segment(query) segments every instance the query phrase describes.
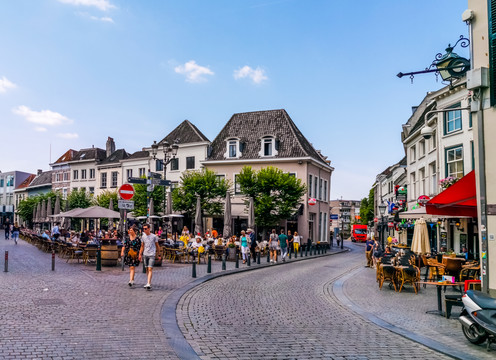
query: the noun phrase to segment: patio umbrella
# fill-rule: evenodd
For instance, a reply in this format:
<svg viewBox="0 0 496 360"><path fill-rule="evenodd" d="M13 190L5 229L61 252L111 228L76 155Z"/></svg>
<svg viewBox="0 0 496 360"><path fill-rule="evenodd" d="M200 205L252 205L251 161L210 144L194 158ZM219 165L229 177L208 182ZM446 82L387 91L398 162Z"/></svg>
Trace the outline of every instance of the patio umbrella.
<svg viewBox="0 0 496 360"><path fill-rule="evenodd" d="M36 206L33 206L33 211L32 222L34 223L36 220Z"/></svg>
<svg viewBox="0 0 496 360"><path fill-rule="evenodd" d="M254 205L254 201L253 197L251 197L249 198L248 215L248 228L254 229L255 225Z"/></svg>
<svg viewBox="0 0 496 360"><path fill-rule="evenodd" d="M51 201L50 197L47 201L47 221L51 223L53 222L52 215L52 210Z"/></svg>
<svg viewBox="0 0 496 360"><path fill-rule="evenodd" d="M37 205L36 209L37 207L36 216L36 221L37 223L41 222L41 215L42 201L40 201L40 203L39 201Z"/></svg>
<svg viewBox="0 0 496 360"><path fill-rule="evenodd" d="M226 191L225 207L224 214L224 218L223 237L225 238L229 238L231 233L231 224L232 220L231 213L231 206L230 193Z"/></svg>
<svg viewBox="0 0 496 360"><path fill-rule="evenodd" d="M47 201L45 200L43 200L41 207L41 218L40 222L46 222L47 216Z"/></svg>
<svg viewBox="0 0 496 360"><path fill-rule="evenodd" d="M431 250L429 240L427 225L424 219L420 218L420 219L416 220L415 224L413 237L411 247L412 252L418 255L422 255L430 253ZM420 256L418 261L418 265L420 269Z"/></svg>
<svg viewBox="0 0 496 360"><path fill-rule="evenodd" d="M69 229L71 224L70 222L70 218L66 217L64 217L63 220L63 228L65 229ZM66 199L64 207L64 212L68 212L69 210L69 203Z"/></svg>
<svg viewBox="0 0 496 360"><path fill-rule="evenodd" d="M197 200L195 216L195 234L196 236L199 232L201 235L202 231L202 222L201 205L201 201L200 196L197 195Z"/></svg>
<svg viewBox="0 0 496 360"><path fill-rule="evenodd" d="M109 210L114 210L113 198L110 198L109 205ZM108 225L109 229L112 229L113 227L113 223L112 218L108 218Z"/></svg>
<svg viewBox="0 0 496 360"><path fill-rule="evenodd" d="M94 206L84 209L82 209L74 214L70 214L70 217L77 218L97 219L102 218L120 218L120 213L115 211L98 206Z"/></svg>
<svg viewBox="0 0 496 360"><path fill-rule="evenodd" d="M60 198L58 194L56 197L54 209L54 213L52 214L56 215L60 214Z"/></svg>
<svg viewBox="0 0 496 360"><path fill-rule="evenodd" d="M150 228L152 232L154 231L153 226L153 221L152 221L154 214L154 202L153 197L150 197L149 209L148 216L148 217Z"/></svg>

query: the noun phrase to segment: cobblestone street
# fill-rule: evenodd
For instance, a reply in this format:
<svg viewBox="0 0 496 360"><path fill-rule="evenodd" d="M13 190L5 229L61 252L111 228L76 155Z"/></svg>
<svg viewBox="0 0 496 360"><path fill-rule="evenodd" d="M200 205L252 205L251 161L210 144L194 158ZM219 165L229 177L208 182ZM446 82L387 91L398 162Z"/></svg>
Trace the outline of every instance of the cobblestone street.
<svg viewBox="0 0 496 360"><path fill-rule="evenodd" d="M337 300L332 287L343 274L353 275L344 282L343 292L360 308L394 324L439 340L474 358L491 358L494 353L486 353L483 347L471 346L463 337L457 321L424 314L424 309L430 309L435 303L435 295L428 288L416 296L408 289L400 294L386 288L381 291L377 289L372 270L363 268L363 248L347 243L355 251L216 278L195 287L180 299L175 314L185 338L202 359L210 358L375 359L450 358L384 329L363 318ZM154 270L153 292L143 290L144 275L138 270L135 288L127 287L128 272L117 268L104 268L99 273L93 264L68 263L56 256L56 271L51 272L51 256L21 240L18 245L2 239L0 243L1 254L9 250L9 273L0 273L0 322L2 359L122 359L141 358L178 359L177 350L171 346L170 335L162 326L163 315L175 317L173 313L165 314L163 305L173 292L191 283L191 264L167 264ZM388 307L396 310L402 303L405 308L404 317L398 317L395 311L387 312ZM199 280L206 275L206 265L199 265L197 271ZM213 262L213 273L221 273L221 262ZM234 270L234 263L227 262L228 270Z"/></svg>

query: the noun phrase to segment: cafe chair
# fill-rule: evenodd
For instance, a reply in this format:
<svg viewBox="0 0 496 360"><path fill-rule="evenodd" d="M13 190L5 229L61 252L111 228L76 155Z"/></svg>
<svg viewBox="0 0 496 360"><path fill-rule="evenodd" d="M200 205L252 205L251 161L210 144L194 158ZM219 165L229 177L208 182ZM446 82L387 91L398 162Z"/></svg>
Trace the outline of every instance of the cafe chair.
<svg viewBox="0 0 496 360"><path fill-rule="evenodd" d="M380 259L381 264L379 266L379 287L382 291L383 282L387 280L390 281L390 285L392 284L395 290L396 291L397 291L396 284L396 270L394 266L392 264L388 263L386 259L382 258L383 259Z"/></svg>
<svg viewBox="0 0 496 360"><path fill-rule="evenodd" d="M419 289L420 273L420 269L414 265L408 266L403 266L398 270L397 277L398 282L399 286L399 293L405 284L412 284L416 295Z"/></svg>

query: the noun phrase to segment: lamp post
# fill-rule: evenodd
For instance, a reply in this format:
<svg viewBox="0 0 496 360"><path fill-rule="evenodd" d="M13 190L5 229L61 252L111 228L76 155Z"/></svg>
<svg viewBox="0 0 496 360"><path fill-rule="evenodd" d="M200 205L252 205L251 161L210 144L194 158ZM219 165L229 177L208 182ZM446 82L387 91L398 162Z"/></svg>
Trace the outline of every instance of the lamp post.
<svg viewBox="0 0 496 360"><path fill-rule="evenodd" d="M381 240L381 245L384 250L384 214L385 216L387 206L382 202L379 206L378 204L378 209L381 216L381 223L380 230L381 236L380 234Z"/></svg>
<svg viewBox="0 0 496 360"><path fill-rule="evenodd" d="M166 180L166 167L172 160L176 158L177 153L179 145L175 144L170 144L165 140L160 143L154 142L151 147L152 149L152 155L154 160L159 160L162 162L163 172L163 179ZM158 150L160 146L162 146L163 154L163 158L158 158ZM165 214L166 193L166 189L164 189L164 212Z"/></svg>

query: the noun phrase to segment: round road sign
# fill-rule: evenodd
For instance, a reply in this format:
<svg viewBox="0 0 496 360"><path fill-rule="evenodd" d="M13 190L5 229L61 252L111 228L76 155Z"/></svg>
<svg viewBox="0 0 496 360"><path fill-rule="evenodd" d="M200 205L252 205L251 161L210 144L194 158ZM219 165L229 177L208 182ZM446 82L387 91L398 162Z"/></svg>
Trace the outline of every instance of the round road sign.
<svg viewBox="0 0 496 360"><path fill-rule="evenodd" d="M123 200L129 200L133 198L134 194L134 189L132 185L130 184L124 184L119 188L118 193Z"/></svg>

